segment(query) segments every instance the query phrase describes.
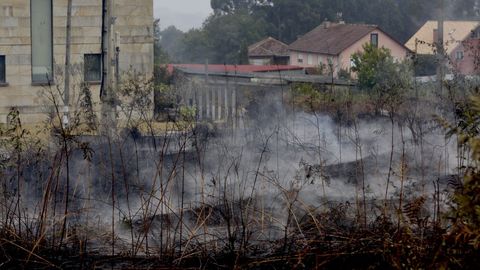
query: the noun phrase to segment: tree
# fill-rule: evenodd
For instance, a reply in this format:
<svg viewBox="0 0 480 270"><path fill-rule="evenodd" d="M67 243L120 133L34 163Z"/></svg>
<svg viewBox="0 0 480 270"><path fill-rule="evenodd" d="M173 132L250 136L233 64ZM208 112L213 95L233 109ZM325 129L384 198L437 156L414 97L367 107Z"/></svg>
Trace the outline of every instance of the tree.
<svg viewBox="0 0 480 270"><path fill-rule="evenodd" d="M206 32L201 29L192 29L185 33L185 34L181 41L179 49L180 58L179 61L185 63L204 63L206 59L209 59L211 53L206 36Z"/></svg>
<svg viewBox="0 0 480 270"><path fill-rule="evenodd" d="M225 14L230 14L235 13L241 11L249 11L256 6L265 4L269 1L265 0L211 0L211 6L215 13L218 14L222 13Z"/></svg>
<svg viewBox="0 0 480 270"><path fill-rule="evenodd" d="M268 24L269 34L281 40L288 42L292 42L300 35L304 34L317 26L326 19L333 21L341 19L349 23L365 23L378 25L384 30L389 33L401 42L405 41L427 20L431 18L434 5L431 1L405 0L339 0L335 1L325 0L304 0L300 1L284 0L267 0L266 4L253 6L253 12L258 16L263 16Z"/></svg>
<svg viewBox="0 0 480 270"><path fill-rule="evenodd" d="M475 19L476 21L479 11L479 4L480 4L478 0L458 0L454 1L450 1L450 7L447 6L451 14L450 15L453 19L457 18L470 19Z"/></svg>
<svg viewBox="0 0 480 270"><path fill-rule="evenodd" d="M357 74L359 86L364 89L372 89L377 83L378 76L376 75L380 72L380 68L388 63L394 62L389 50L383 47L381 48L377 48L370 44L365 44L363 47L364 52L356 53L352 56L353 64L352 71L356 72Z"/></svg>
<svg viewBox="0 0 480 270"><path fill-rule="evenodd" d="M351 70L357 73L359 87L369 92L377 112L381 109L386 109L392 115L397 112L400 106L403 102L406 95L413 87L413 70L409 60L400 63L395 61L391 55L389 50L384 48L377 48L370 44L363 45L364 52L354 54L352 58L354 66Z"/></svg>
<svg viewBox="0 0 480 270"><path fill-rule="evenodd" d="M263 21L256 19L245 11L240 13L219 17L212 16L207 22L204 27L209 44L213 52L212 61L218 63L242 64L248 62L248 46L263 38L265 34L265 27Z"/></svg>
<svg viewBox="0 0 480 270"><path fill-rule="evenodd" d="M159 34L159 44L165 53L168 54L169 58L175 62L181 59L181 55L179 53L178 49L180 45L185 34L174 26L170 26L165 29L160 31Z"/></svg>
<svg viewBox="0 0 480 270"><path fill-rule="evenodd" d="M322 1L312 0L293 1L289 0L267 0L267 3L260 6L256 6L253 15L264 18L267 26L268 35L272 36L278 39L288 43L295 41L299 35L303 35L317 26L326 18L326 14L322 8Z"/></svg>
<svg viewBox="0 0 480 270"><path fill-rule="evenodd" d="M154 64L157 65L162 64L166 64L170 63L170 58L168 54L161 45L160 40L160 33L161 33L159 25L159 21L158 19L154 21L154 34L155 38L154 45Z"/></svg>
<svg viewBox="0 0 480 270"><path fill-rule="evenodd" d="M229 14L220 16L212 15L205 21L202 29L191 30L186 33L182 41L183 45L181 49L184 62L190 62L203 63L208 59L210 63L214 63L243 64L248 62L247 52L248 46L256 42L265 36L265 26L263 21L256 19L245 11L234 14Z"/></svg>
<svg viewBox="0 0 480 270"><path fill-rule="evenodd" d="M370 44L363 45L364 52L354 54L353 57L354 68L351 69L358 74L359 87L368 91L370 99L377 114L382 111L386 111L390 120L391 126L391 147L389 163L389 168L387 176L384 203L384 216L388 211L388 197L391 178L393 174L393 168L392 170L395 142L395 119L398 118L398 112L405 101L408 93L412 88L413 71L408 62L401 63L395 62L388 49L383 48L378 48Z"/></svg>
<svg viewBox="0 0 480 270"><path fill-rule="evenodd" d="M450 262L457 265L479 265L478 252L480 249L480 149L480 97L477 91L472 95L471 99L463 104L463 107L457 109L456 123L454 125L442 120L442 124L449 130L448 136L457 135L459 145L469 150L464 152L471 157L463 156L461 158L468 162L461 168L464 172L463 175L463 181L448 183L454 188L453 201L453 207L449 218L452 222L452 226L445 236L446 245L444 243L445 253L452 254L456 254L449 258Z"/></svg>

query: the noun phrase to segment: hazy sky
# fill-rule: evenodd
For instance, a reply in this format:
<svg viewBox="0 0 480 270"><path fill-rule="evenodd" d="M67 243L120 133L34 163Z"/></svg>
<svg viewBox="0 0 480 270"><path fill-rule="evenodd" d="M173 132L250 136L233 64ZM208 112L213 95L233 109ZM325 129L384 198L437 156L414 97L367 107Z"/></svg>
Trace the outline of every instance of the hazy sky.
<svg viewBox="0 0 480 270"><path fill-rule="evenodd" d="M210 0L154 0L154 13L156 18L160 18L160 27L163 29L170 25L174 25L178 28L184 31L188 30L194 27L200 27L205 18L212 12L210 5Z"/></svg>

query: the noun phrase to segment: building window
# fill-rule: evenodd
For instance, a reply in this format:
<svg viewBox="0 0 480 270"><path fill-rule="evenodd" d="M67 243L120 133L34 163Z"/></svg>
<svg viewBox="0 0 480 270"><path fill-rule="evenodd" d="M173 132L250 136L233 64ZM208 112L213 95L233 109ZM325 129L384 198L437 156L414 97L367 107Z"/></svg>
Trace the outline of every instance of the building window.
<svg viewBox="0 0 480 270"><path fill-rule="evenodd" d="M475 39L479 39L480 37L480 29L476 29L472 31L471 34L471 38Z"/></svg>
<svg viewBox="0 0 480 270"><path fill-rule="evenodd" d="M6 60L4 55L0 55L0 85L2 84L6 84Z"/></svg>
<svg viewBox="0 0 480 270"><path fill-rule="evenodd" d="M53 79L53 52L52 19L52 0L31 0L31 32L32 54L32 83L50 83Z"/></svg>
<svg viewBox="0 0 480 270"><path fill-rule="evenodd" d="M3 13L5 17L13 17L13 6L3 6Z"/></svg>
<svg viewBox="0 0 480 270"><path fill-rule="evenodd" d="M308 54L307 59L308 66L309 65L313 65L313 55L312 54Z"/></svg>
<svg viewBox="0 0 480 270"><path fill-rule="evenodd" d="M371 33L370 40L371 45L375 47L376 48L378 48L378 35L377 33L373 33L372 35Z"/></svg>
<svg viewBox="0 0 480 270"><path fill-rule="evenodd" d="M303 54L299 53L298 56L298 63L303 63Z"/></svg>
<svg viewBox="0 0 480 270"><path fill-rule="evenodd" d="M101 54L85 54L84 57L84 80L87 82L100 82L102 77L102 64L101 58L102 60Z"/></svg>
<svg viewBox="0 0 480 270"><path fill-rule="evenodd" d="M323 65L323 61L322 56L318 56L317 60L318 58L318 63L319 67L321 65Z"/></svg>
<svg viewBox="0 0 480 270"><path fill-rule="evenodd" d="M459 60L463 60L464 58L464 52L462 51L456 51L456 59Z"/></svg>

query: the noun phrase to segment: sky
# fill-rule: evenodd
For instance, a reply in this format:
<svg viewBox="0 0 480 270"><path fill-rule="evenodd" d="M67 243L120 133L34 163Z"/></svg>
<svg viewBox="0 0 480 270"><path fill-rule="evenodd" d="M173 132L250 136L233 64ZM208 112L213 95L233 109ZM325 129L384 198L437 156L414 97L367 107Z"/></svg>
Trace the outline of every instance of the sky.
<svg viewBox="0 0 480 270"><path fill-rule="evenodd" d="M194 27L196 28L200 27L204 21L212 11L210 5L210 0L154 0L154 17L160 19L160 26L162 30L171 25L175 25L179 30L186 31Z"/></svg>

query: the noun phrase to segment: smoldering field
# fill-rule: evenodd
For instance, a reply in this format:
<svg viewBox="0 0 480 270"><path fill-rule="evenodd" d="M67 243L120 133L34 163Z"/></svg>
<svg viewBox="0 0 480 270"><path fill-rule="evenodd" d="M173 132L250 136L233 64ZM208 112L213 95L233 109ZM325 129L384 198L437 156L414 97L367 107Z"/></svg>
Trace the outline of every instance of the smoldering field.
<svg viewBox="0 0 480 270"><path fill-rule="evenodd" d="M360 119L347 125L338 123L327 115L301 112L288 112L282 108L274 111L260 111L258 119L244 119L236 129L216 127L212 124L198 124L187 131L172 131L162 136L141 136L133 130L126 130L113 137L76 137L64 148L61 141L42 148L33 143L26 143L21 147L6 148L3 154L1 212L2 228L8 235L60 247L64 246L94 254L139 256L152 255L173 258L176 262L197 257L208 257L217 254L241 254L250 258L299 251L330 231L339 228L373 228L378 221L407 222L419 227L426 223L439 222L441 215L447 211L451 190L458 178L460 161L455 138L446 139L444 130L434 121L423 121L421 137L407 127L382 116ZM421 204L411 211L413 203L421 200Z"/></svg>

